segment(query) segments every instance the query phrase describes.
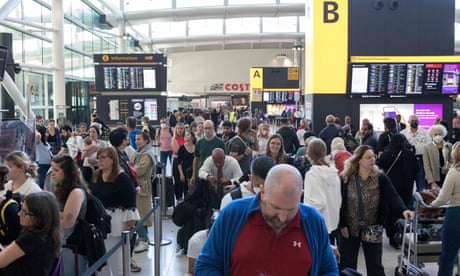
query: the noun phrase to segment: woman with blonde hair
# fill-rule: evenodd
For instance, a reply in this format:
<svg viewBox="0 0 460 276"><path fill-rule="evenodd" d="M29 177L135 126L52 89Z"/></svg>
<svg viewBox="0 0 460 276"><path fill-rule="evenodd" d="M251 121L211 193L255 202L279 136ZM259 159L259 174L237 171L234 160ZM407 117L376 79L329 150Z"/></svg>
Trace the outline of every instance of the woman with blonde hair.
<svg viewBox="0 0 460 276"><path fill-rule="evenodd" d="M5 189L0 192L0 196L4 196L9 189L13 193L19 193L23 195L27 195L36 192L41 191L41 189L36 183L34 179L37 177L37 171L38 167L36 163L32 162L28 156L24 152L20 151L13 151L5 157L4 163L9 169L8 177L9 181L5 185Z"/></svg>
<svg viewBox="0 0 460 276"><path fill-rule="evenodd" d="M349 268L357 269L357 265L359 248L362 244L366 263L367 275L374 275L376 276L385 275L384 268L382 264L382 246L383 224L386 217L388 209L394 214L402 214L406 219L414 215L404 204L387 176L383 172L379 171L375 163L375 155L372 147L366 145L362 145L357 148L354 153L345 163L345 167L342 176L342 201L339 228L340 228L339 243L340 257L340 269Z"/></svg>
<svg viewBox="0 0 460 276"><path fill-rule="evenodd" d="M262 123L260 124L259 124L257 133L258 149L257 154L264 154L265 152L267 143L270 136L270 128L268 124Z"/></svg>
<svg viewBox="0 0 460 276"><path fill-rule="evenodd" d="M460 142L456 142L453 146L452 157L452 165L447 173L447 174L439 194L437 198L430 205L434 207L438 207L448 203L442 229L442 246L441 255L439 259L439 269L438 274L439 276L448 275L453 275L453 268L457 253L460 248L460 241L456 235L460 232L460 224L458 223L460 220Z"/></svg>

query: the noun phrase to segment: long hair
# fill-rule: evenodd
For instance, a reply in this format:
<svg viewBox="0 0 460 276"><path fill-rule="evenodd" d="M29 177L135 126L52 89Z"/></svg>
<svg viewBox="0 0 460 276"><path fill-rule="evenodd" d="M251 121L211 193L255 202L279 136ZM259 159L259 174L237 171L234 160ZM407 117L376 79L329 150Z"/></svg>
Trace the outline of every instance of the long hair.
<svg viewBox="0 0 460 276"><path fill-rule="evenodd" d="M176 138L179 137L183 137L185 136L185 128L183 123L179 122L178 122L175 127L174 130L174 135ZM182 135L179 135L177 131L178 129L178 127L182 127L182 128L184 131L183 130Z"/></svg>
<svg viewBox="0 0 460 276"><path fill-rule="evenodd" d="M41 136L40 139L43 144L47 146L48 146L47 138L46 135L47 131L46 127L42 126L38 126L37 131L40 135Z"/></svg>
<svg viewBox="0 0 460 276"><path fill-rule="evenodd" d="M33 223L32 227L23 227L23 232L32 232L38 234L44 239L50 236L53 241L53 245L54 253L56 257L60 255L61 242L62 232L60 226L60 222L59 209L56 198L51 192L43 191L40 192L32 193L25 196L24 202L32 216L31 218Z"/></svg>
<svg viewBox="0 0 460 276"><path fill-rule="evenodd" d="M79 169L76 163L72 157L66 154L62 154L64 155L59 155L52 159L52 163L56 164L63 170L64 174L64 178L61 182L56 184L56 188L55 193L56 197L60 202L65 203L70 192L75 188L80 188L86 190L85 186L82 184L82 180L81 178Z"/></svg>
<svg viewBox="0 0 460 276"><path fill-rule="evenodd" d="M8 162L15 165L19 167L23 167L25 171L25 173L30 175L30 177L35 178L38 176L37 169L38 169L38 165L34 162L33 163L30 159L24 152L20 151L13 151L6 156L4 161Z"/></svg>
<svg viewBox="0 0 460 276"><path fill-rule="evenodd" d="M458 140L452 147L452 152L451 154L453 165L452 165L455 169L460 170L460 143Z"/></svg>
<svg viewBox="0 0 460 276"><path fill-rule="evenodd" d="M344 165L344 169L342 173L345 182L349 181L352 175L354 175L358 174L359 170L359 162L362 158L366 151L370 150L374 151L372 147L368 145L362 145L355 149L355 150L353 154L350 158L345 161ZM377 167L375 167L375 170L378 171Z"/></svg>
<svg viewBox="0 0 460 276"><path fill-rule="evenodd" d="M282 163L286 163L286 155L284 147L284 143L283 139L281 135L277 133L271 135L267 142L266 149L265 154L266 152L266 155L271 157L272 155L270 151L270 142L274 139L278 138L281 142L281 147L275 159L275 162L278 164Z"/></svg>
<svg viewBox="0 0 460 276"><path fill-rule="evenodd" d="M97 156L101 155L102 154L106 154L113 161L111 169L111 171L107 180L107 182L114 182L117 176L120 174L121 170L119 163L118 155L116 151L113 147L103 147L105 148L100 148L97 152ZM93 183L96 183L98 179L102 174L102 171L103 170L99 169L94 172L93 177Z"/></svg>
<svg viewBox="0 0 460 276"><path fill-rule="evenodd" d="M313 165L329 166L329 164L325 161L324 157L326 156L327 150L325 143L320 139L318 138L313 138L309 143L307 149L307 155Z"/></svg>

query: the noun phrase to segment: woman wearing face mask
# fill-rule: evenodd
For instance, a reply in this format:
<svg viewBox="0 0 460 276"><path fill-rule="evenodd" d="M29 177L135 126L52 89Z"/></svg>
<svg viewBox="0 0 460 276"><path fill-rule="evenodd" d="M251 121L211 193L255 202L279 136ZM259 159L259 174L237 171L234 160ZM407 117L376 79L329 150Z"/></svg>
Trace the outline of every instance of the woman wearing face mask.
<svg viewBox="0 0 460 276"><path fill-rule="evenodd" d="M430 143L424 146L423 155L423 162L425 174L425 179L432 189L436 189L441 187L451 163L451 157L452 145L448 142L444 141L443 138L447 133L445 127L439 124L435 124L429 129L429 133L432 139L432 143Z"/></svg>

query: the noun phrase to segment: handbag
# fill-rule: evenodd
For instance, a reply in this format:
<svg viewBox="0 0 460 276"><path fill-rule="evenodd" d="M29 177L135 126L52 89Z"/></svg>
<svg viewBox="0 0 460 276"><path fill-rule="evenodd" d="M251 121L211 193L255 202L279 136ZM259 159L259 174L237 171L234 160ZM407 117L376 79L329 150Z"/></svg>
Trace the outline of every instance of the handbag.
<svg viewBox="0 0 460 276"><path fill-rule="evenodd" d="M386 175L388 175L395 164L398 160L402 152L402 150L400 150L400 151L395 159L389 168L386 172Z"/></svg>
<svg viewBox="0 0 460 276"><path fill-rule="evenodd" d="M357 175L355 178L356 187L358 198L359 223L359 227L362 240L366 242L373 243L382 243L383 237L383 225L366 225L364 219L364 206L362 196L360 182Z"/></svg>

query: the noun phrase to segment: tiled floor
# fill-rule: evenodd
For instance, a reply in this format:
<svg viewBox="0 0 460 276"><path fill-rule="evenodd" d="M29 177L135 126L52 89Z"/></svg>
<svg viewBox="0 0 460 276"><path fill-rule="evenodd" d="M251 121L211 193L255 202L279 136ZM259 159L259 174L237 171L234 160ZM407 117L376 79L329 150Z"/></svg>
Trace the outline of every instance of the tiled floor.
<svg viewBox="0 0 460 276"><path fill-rule="evenodd" d="M170 219L163 219L163 239L168 239L172 241L171 245L161 246L160 263L160 267L161 275L166 276L183 276L186 271L187 263L187 259L185 255L181 254L181 252L176 252L176 234L178 227L174 225ZM142 268L142 273L132 273L133 276L138 275L154 275L154 248L152 245L146 253L135 254L134 258ZM394 270L397 263L397 258L400 251L396 250L389 246L387 241L385 241L384 246L383 261L386 275L394 275ZM427 263L423 269L431 275L437 275L437 265L434 263ZM364 259L361 252L358 264L358 270L365 275ZM153 242L153 229L149 229L149 234Z"/></svg>

